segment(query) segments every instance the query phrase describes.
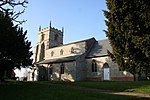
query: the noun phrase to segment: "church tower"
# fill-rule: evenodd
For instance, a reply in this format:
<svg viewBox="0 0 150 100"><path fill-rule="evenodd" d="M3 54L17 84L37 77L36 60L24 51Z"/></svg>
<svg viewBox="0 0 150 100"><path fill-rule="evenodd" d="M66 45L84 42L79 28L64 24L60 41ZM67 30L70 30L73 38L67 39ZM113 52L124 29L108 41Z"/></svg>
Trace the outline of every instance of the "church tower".
<svg viewBox="0 0 150 100"><path fill-rule="evenodd" d="M37 45L35 49L36 49L35 51L34 62L38 62L44 60L45 56L45 51L48 49L59 46L63 45L63 34L64 30L62 27L62 30L59 30L51 26L51 22L50 21L49 27L44 28L42 29L40 25L38 35L38 40Z"/></svg>

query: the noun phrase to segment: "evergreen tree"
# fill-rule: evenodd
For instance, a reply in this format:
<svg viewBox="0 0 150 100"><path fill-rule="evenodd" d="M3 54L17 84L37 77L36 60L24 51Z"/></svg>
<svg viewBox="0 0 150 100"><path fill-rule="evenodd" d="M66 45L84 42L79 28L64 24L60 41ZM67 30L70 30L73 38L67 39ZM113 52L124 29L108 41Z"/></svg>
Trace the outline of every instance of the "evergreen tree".
<svg viewBox="0 0 150 100"><path fill-rule="evenodd" d="M32 60L30 58L32 54L31 50L30 52L31 46L31 42L28 41L26 36L27 32L28 31L23 32L23 29L17 26L14 26L10 17L6 15L8 14L0 13L0 78L1 80L5 73L11 70L15 67L20 68L20 66L28 66L32 64Z"/></svg>
<svg viewBox="0 0 150 100"><path fill-rule="evenodd" d="M106 0L107 8L108 8L107 12L105 9L104 14L106 18L106 20L105 21L108 28L109 29L105 30L106 35L108 38L112 47L113 51L112 53L109 52L110 55L112 59L116 62L117 62L120 67L120 69L128 71L134 75L134 80L137 73L140 76L143 72L148 73L148 71L150 71L150 26L150 1L148 0Z"/></svg>

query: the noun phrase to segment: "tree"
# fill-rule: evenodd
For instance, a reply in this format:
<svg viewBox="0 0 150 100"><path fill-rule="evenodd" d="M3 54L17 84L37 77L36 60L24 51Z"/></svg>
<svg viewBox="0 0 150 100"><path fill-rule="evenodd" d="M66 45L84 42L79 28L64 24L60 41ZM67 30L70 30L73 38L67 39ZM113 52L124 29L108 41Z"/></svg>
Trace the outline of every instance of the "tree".
<svg viewBox="0 0 150 100"><path fill-rule="evenodd" d="M10 70L11 70L15 67L20 68L20 66L26 67L32 64L32 60L30 58L32 54L31 50L30 52L31 46L31 42L28 41L26 36L27 32L28 31L23 32L23 28L18 27L17 25L15 26L14 26L12 21L10 17L3 13L0 13L0 79L2 79L5 74Z"/></svg>
<svg viewBox="0 0 150 100"><path fill-rule="evenodd" d="M137 73L139 77L145 70L147 74L149 70L150 71L150 26L150 4L149 0L106 0L107 8L108 8L107 12L105 9L104 14L106 18L106 20L105 21L108 28L105 32L109 40L113 50L112 54L110 51L109 53L112 59L116 62L117 62L120 67L120 69L128 71L134 75L134 80Z"/></svg>
<svg viewBox="0 0 150 100"><path fill-rule="evenodd" d="M16 24L16 26L12 23L21 24L26 21L24 20L19 20L17 19L25 10L27 2L28 4L27 0L0 0L0 76L1 80L5 73L7 72L11 72L12 68L17 67L31 65L31 61L30 56L31 58L32 53L33 52L29 51L31 47L31 43L27 40L26 35L27 31L23 32L23 29L17 26ZM19 10L17 10L17 7L19 7Z"/></svg>
<svg viewBox="0 0 150 100"><path fill-rule="evenodd" d="M17 20L17 19L21 14L25 12L26 4L28 4L28 1L26 0L0 0L0 12L3 13L7 14L10 18L12 20L15 22L19 23L20 24L24 23L26 21L24 20ZM15 10L18 8L16 7L21 7L19 8L20 10L19 11Z"/></svg>

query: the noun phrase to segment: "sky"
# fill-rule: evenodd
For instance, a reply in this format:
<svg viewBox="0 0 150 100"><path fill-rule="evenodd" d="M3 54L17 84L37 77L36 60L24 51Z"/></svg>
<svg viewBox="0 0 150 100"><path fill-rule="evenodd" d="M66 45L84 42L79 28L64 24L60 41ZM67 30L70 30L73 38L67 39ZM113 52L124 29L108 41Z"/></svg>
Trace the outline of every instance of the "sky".
<svg viewBox="0 0 150 100"><path fill-rule="evenodd" d="M54 27L59 29L61 30L63 26L64 28L64 44L94 37L98 40L105 39L106 39L106 36L103 30L107 29L106 28L105 21L104 23L105 18L102 10L106 10L107 9L106 5L105 0L28 0L29 4L27 4L27 7L25 11L19 18L19 19L23 19L28 20L22 25L23 29L28 31L27 36L29 41L30 40L32 44L33 49L34 48L37 42L37 38L39 26L40 26L43 28L48 27L51 20L52 27Z"/></svg>
<svg viewBox="0 0 150 100"><path fill-rule="evenodd" d="M39 27L40 26L43 28L48 27L51 20L51 22L52 26L61 30L63 26L64 28L64 44L90 38L94 36L97 40L106 39L106 36L103 30L107 29L106 28L105 21L104 23L105 18L102 10L106 10L107 9L106 5L105 0L28 0L27 8L26 8L24 13L17 19L22 20L27 20L24 24L20 25L25 29L23 30L27 30L27 39L31 41L32 49L36 46L38 33ZM21 70L15 69L16 76L21 76L19 77L25 76L27 69L22 68ZM17 8L18 12L21 8Z"/></svg>
<svg viewBox="0 0 150 100"><path fill-rule="evenodd" d="M14 71L15 73L15 77L27 77L27 73L32 70L28 69L30 68L25 68L17 69L17 67Z"/></svg>

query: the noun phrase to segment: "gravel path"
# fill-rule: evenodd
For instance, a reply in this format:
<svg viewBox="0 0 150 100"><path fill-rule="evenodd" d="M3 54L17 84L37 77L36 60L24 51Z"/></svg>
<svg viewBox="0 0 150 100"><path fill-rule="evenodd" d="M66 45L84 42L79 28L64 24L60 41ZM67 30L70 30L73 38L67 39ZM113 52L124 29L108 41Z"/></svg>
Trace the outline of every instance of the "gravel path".
<svg viewBox="0 0 150 100"><path fill-rule="evenodd" d="M115 92L110 94L122 95L133 96L139 97L143 97L150 98L150 95L146 94L138 93L126 92Z"/></svg>

